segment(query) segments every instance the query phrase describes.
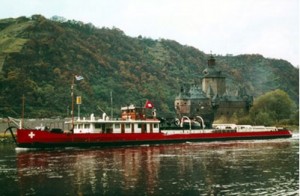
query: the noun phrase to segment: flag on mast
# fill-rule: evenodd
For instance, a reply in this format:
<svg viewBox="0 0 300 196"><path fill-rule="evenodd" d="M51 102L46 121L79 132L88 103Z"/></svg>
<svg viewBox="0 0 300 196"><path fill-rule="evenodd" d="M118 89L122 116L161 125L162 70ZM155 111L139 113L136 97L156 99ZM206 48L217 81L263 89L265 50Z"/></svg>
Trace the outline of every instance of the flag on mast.
<svg viewBox="0 0 300 196"><path fill-rule="evenodd" d="M84 77L80 75L75 75L75 78L77 81L85 79L84 78Z"/></svg>
<svg viewBox="0 0 300 196"><path fill-rule="evenodd" d="M144 108L151 109L155 106L151 103L153 102L150 102L148 99L145 104Z"/></svg>

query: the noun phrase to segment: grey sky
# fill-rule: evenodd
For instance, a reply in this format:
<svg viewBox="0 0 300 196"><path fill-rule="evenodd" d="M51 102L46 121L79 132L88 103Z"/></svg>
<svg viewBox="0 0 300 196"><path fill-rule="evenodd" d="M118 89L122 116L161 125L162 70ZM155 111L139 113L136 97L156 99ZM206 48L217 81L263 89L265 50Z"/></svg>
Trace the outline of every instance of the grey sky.
<svg viewBox="0 0 300 196"><path fill-rule="evenodd" d="M86 23L90 22L99 27L116 27L124 31L127 35L135 37L140 36L156 39L162 38L175 40L182 44L195 47L204 52L224 55L229 54L261 54L266 57L287 60L295 66L299 66L299 0L84 0L5 0L1 2L0 13L0 18L16 17L23 16L30 16L34 14L41 14L48 18L54 15L62 16L68 19L75 19Z"/></svg>

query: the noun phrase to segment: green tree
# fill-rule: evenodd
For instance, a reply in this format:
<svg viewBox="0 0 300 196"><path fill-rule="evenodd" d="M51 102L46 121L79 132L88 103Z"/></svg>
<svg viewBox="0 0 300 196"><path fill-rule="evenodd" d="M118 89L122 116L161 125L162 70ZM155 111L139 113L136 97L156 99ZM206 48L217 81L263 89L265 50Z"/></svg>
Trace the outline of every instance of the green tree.
<svg viewBox="0 0 300 196"><path fill-rule="evenodd" d="M264 124L268 125L276 123L284 119L290 119L291 115L292 115L294 110L295 110L295 105L288 95L287 93L282 90L277 89L273 91L265 93L265 94L261 96L256 99L253 106L250 111L250 116L254 123L257 124Z"/></svg>

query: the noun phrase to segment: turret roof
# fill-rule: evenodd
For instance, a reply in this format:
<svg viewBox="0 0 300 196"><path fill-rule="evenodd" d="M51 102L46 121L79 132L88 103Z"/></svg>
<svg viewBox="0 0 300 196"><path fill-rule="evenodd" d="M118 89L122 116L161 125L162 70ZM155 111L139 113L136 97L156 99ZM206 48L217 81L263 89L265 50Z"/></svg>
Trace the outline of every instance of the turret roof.
<svg viewBox="0 0 300 196"><path fill-rule="evenodd" d="M211 54L210 59L208 59L208 64L206 69L204 69L203 74L204 74L203 78L210 77L225 77L220 70L216 67L215 59Z"/></svg>

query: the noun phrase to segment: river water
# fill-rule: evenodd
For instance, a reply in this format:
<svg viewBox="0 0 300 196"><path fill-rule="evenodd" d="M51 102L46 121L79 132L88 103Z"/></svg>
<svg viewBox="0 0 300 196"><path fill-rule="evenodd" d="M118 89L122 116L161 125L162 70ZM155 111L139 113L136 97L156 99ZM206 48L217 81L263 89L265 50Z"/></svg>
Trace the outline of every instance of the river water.
<svg viewBox="0 0 300 196"><path fill-rule="evenodd" d="M16 151L13 144L0 144L0 195L136 195L299 195L299 135L295 134L292 138L285 139L241 141L172 144L149 146L143 146L108 148L80 149L65 149L30 151Z"/></svg>

